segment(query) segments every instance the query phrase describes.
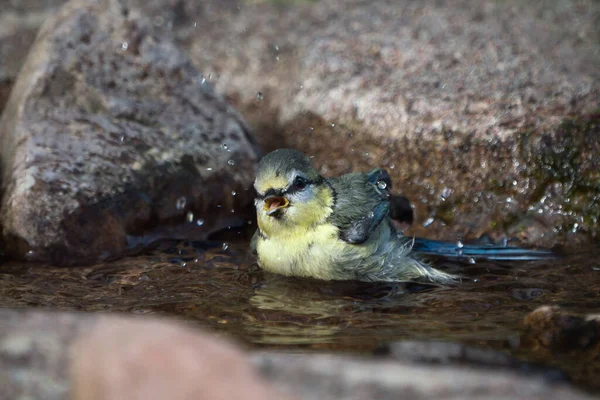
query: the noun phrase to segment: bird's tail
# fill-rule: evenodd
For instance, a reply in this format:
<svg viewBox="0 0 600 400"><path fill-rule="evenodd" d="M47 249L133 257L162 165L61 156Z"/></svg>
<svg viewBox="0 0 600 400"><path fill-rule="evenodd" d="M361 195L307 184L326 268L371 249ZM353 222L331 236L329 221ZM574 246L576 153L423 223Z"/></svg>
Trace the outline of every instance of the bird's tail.
<svg viewBox="0 0 600 400"><path fill-rule="evenodd" d="M510 247L494 245L464 245L459 242L451 242L441 241L419 238L415 238L412 248L412 251L419 254L439 256L446 258L455 259L501 261L531 261L555 258L558 256L552 251L547 249L528 249L516 247Z"/></svg>

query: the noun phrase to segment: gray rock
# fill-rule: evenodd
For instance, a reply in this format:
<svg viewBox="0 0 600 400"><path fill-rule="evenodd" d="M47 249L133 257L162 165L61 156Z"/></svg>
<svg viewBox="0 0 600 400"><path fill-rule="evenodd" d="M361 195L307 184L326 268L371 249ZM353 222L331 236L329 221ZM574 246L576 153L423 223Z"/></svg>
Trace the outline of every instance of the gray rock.
<svg viewBox="0 0 600 400"><path fill-rule="evenodd" d="M61 264L85 263L123 255L132 247L163 235L202 238L209 232L240 221L234 210L248 203L254 166L258 156L254 141L240 115L223 100L183 53L167 37L155 35L150 21L138 10L115 0L93 2L75 1L67 4L43 26L14 87L0 122L3 197L0 219L8 252L18 257ZM181 233L187 218L194 231Z"/></svg>
<svg viewBox="0 0 600 400"><path fill-rule="evenodd" d="M0 0L0 41L0 115L8 97L12 86L34 40L39 27L48 16L53 14L64 0L27 0L23 1L17 0Z"/></svg>
<svg viewBox="0 0 600 400"><path fill-rule="evenodd" d="M187 47L195 64L216 82L216 89L229 95L257 129L259 140L266 150L284 146L295 147L311 154L323 173L330 175L382 166L387 167L401 192L414 203L418 225L406 233L447 239L454 238L473 239L487 233L494 241L516 236L521 242L550 246L558 242L571 245L596 239L600 234L596 222L600 216L599 140L598 106L600 99L599 6L599 2L566 0L534 3L461 0L436 2L342 0L278 2L168 2L153 0L143 3L158 27L173 34Z"/></svg>
<svg viewBox="0 0 600 400"><path fill-rule="evenodd" d="M381 400L402 398L421 399L511 399L519 398L536 399L591 399L592 397L562 384L550 384L544 380L521 376L517 373L500 371L490 372L472 368L452 366L432 366L414 365L405 362L365 359L331 355L281 354L263 352L254 355L253 360L267 378L280 390L294 395L303 400L313 400L344 399L348 400L377 399Z"/></svg>
<svg viewBox="0 0 600 400"><path fill-rule="evenodd" d="M498 370L512 371L539 377L552 381L561 382L568 382L567 374L556 368L546 367L522 361L503 351L458 343L441 341L404 340L383 345L376 349L376 354L392 358L396 360L418 364L449 365L457 365L473 367L482 370L486 369L492 373Z"/></svg>
<svg viewBox="0 0 600 400"><path fill-rule="evenodd" d="M263 400L286 399L276 392L257 374L244 353L233 344L178 322L155 319L117 316L1 309L0 315L0 384L2 399L79 400L110 400L119 398L137 400L153 398L186 399L194 398Z"/></svg>
<svg viewBox="0 0 600 400"><path fill-rule="evenodd" d="M0 383L3 399L40 399L55 400L67 398L70 390L69 373L69 348L83 329L90 326L91 318L82 315L46 312L25 312L13 310L1 309L0 314Z"/></svg>

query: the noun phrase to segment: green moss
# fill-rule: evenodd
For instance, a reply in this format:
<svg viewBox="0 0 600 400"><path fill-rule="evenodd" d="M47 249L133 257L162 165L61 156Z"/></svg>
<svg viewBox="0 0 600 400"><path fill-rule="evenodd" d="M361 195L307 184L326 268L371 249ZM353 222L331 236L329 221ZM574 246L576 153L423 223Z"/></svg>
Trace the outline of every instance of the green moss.
<svg viewBox="0 0 600 400"><path fill-rule="evenodd" d="M574 221L561 229L574 229L576 220L580 221L577 226L585 228L592 228L600 216L600 113L589 116L569 119L564 121L555 133L535 136L528 132L524 132L519 135L519 150L521 158L527 167L522 172L522 177L531 179L537 184L529 198L531 204L540 201L543 196L548 196L550 185L555 185L560 188L558 193L562 199L556 199L562 203L562 211L571 215Z"/></svg>

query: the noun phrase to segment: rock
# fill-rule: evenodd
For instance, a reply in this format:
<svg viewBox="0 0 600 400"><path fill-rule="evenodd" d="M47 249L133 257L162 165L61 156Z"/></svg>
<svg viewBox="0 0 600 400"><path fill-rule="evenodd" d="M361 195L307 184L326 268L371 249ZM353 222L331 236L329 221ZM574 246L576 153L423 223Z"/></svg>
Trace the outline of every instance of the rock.
<svg viewBox="0 0 600 400"><path fill-rule="evenodd" d="M253 170L258 154L253 138L240 115L220 97L186 57L169 38L154 34L151 22L137 9L116 0L74 1L67 4L43 26L14 87L0 122L3 197L0 219L8 254L29 260L71 265L93 262L126 254L131 248L162 236L200 238L234 223L244 223L241 207L249 203Z"/></svg>
<svg viewBox="0 0 600 400"><path fill-rule="evenodd" d="M0 382L3 397L9 399L25 398L54 400L67 398L70 389L69 374L69 348L83 330L91 324L91 319L81 315L46 312L28 312L5 309L0 309Z"/></svg>
<svg viewBox="0 0 600 400"><path fill-rule="evenodd" d="M8 97L11 88L28 53L30 47L40 26L47 17L55 12L58 7L65 0L27 0L23 1L13 0L5 0L0 2L2 11L0 15L0 115Z"/></svg>
<svg viewBox="0 0 600 400"><path fill-rule="evenodd" d="M595 315L583 316L568 312L557 306L542 306L535 310L525 317L524 324L527 330L526 336L530 340L534 340L538 345L552 350L567 351L576 350L596 354L600 367L600 315Z"/></svg>
<svg viewBox="0 0 600 400"><path fill-rule="evenodd" d="M9 310L0 310L0 378L4 398L71 399L105 400L121 398L133 400L155 398L184 399L196 398L219 399L280 399L285 398L269 387L252 368L245 355L233 345L178 323L131 317L104 316L84 314Z"/></svg>
<svg viewBox="0 0 600 400"><path fill-rule="evenodd" d="M407 360L395 361L387 359L316 354L293 354L262 351L246 354L231 344L179 322L151 318L93 314L1 309L0 317L0 381L6 398L81 399L99 400L120 398L135 399L159 398L182 399L194 398L251 400L296 398L305 400L316 399L393 399L405 397L407 393L414 399L437 398L489 399L508 398L549 399L587 399L592 397L561 383L553 382L509 371L483 369L471 366L414 364Z"/></svg>
<svg viewBox="0 0 600 400"><path fill-rule="evenodd" d="M474 368L451 366L434 366L414 365L404 362L364 359L331 355L312 355L265 353L256 353L253 359L264 375L280 390L306 400L313 399L327 400L332 399L395 399L408 397L412 399L504 399L517 398L540 399L591 399L592 397L562 384L553 384L546 381L521 375L514 372L497 371L491 372Z"/></svg>
<svg viewBox="0 0 600 400"><path fill-rule="evenodd" d="M475 239L486 233L497 240L516 237L523 243L551 246L558 243L570 245L597 240L599 219L600 119L600 82L598 45L600 2L564 0L537 4L514 1L413 2L408 0L367 2L338 0L289 2L285 6L273 1L248 2L230 1L191 2L143 1L154 21L185 45L196 65L215 82L217 90L228 94L254 125L265 151L284 146L295 147L312 155L323 173L330 175L382 166L389 169L397 188L414 203L417 224L407 233L444 239Z"/></svg>
<svg viewBox="0 0 600 400"><path fill-rule="evenodd" d="M81 338L72 348L73 362L71 366L72 390L74 399L110 400L120 398L138 400L154 398L161 399L206 399L225 400L229 399L260 400L271 400L288 398L269 387L251 366L245 355L231 344L208 335L177 324L160 321L142 321L112 317L101 318L88 335Z"/></svg>
<svg viewBox="0 0 600 400"><path fill-rule="evenodd" d="M459 343L436 341L413 341L408 340L386 344L375 350L376 354L389 357L400 361L424 364L443 365L458 365L479 368L486 368L492 373L498 370L505 370L541 377L550 381L563 382L569 381L564 373L558 369L540 366L521 361L502 351L471 346Z"/></svg>
<svg viewBox="0 0 600 400"><path fill-rule="evenodd" d="M542 362L552 365L559 365L571 379L573 383L595 392L600 391L600 382L597 378L600 374L600 315L583 315L567 311L557 306L542 306L527 315L524 320L524 328L520 338L521 348L526 349Z"/></svg>

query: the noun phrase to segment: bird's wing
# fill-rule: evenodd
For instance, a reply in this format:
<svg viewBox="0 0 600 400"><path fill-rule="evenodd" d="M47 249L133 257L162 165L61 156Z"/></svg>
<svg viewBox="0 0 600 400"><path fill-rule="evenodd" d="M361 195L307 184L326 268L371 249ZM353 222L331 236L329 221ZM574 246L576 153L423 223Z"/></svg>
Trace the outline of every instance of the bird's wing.
<svg viewBox="0 0 600 400"><path fill-rule="evenodd" d="M413 223L414 217L413 210L409 200L406 197L392 194L389 199L390 203L389 214L392 219L396 221L411 224ZM378 191L385 190L389 192L392 188L392 181L388 172L384 169L379 168L372 170L367 174L369 182L377 186Z"/></svg>
<svg viewBox="0 0 600 400"><path fill-rule="evenodd" d="M390 195L386 185L378 184L379 181L389 180L389 176L385 170L374 170L367 174L361 173L353 173L330 179L328 181L335 193L334 211L329 218L330 222L337 226L340 231L340 238L348 243L355 244L364 243L370 235L388 216L390 208Z"/></svg>

